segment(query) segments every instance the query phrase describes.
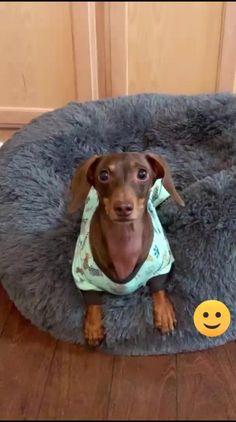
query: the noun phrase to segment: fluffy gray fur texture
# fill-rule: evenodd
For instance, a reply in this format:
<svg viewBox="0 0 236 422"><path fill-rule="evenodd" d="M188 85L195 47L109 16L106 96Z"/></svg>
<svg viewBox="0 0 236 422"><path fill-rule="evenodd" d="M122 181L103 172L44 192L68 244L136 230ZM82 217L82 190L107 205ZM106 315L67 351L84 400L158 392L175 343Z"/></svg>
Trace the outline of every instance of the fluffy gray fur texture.
<svg viewBox="0 0 236 422"><path fill-rule="evenodd" d="M59 339L84 344L83 330L84 306L81 296L72 279L71 264L76 241L80 228L81 213L69 217L66 209L69 198L69 183L75 167L83 160L95 153L100 154L116 151L141 151L149 149L165 157L170 166L176 186L181 191L186 204L184 210L177 207L170 198L157 210L168 237L176 262L176 270L168 287L177 312L178 326L173 335L163 336L153 328L152 307L151 299L146 289L125 297L106 296L104 306L104 321L106 329L106 339L101 348L104 352L128 355L170 354L179 352L206 349L236 338L236 140L236 97L229 94L190 96L174 96L151 94L143 94L85 103L70 103L65 107L46 114L36 119L12 137L0 150L0 277L2 284L21 313L34 324ZM206 337L197 332L193 323L193 314L196 306L206 299L217 299L224 302L231 310L231 326L225 334L214 338Z"/></svg>

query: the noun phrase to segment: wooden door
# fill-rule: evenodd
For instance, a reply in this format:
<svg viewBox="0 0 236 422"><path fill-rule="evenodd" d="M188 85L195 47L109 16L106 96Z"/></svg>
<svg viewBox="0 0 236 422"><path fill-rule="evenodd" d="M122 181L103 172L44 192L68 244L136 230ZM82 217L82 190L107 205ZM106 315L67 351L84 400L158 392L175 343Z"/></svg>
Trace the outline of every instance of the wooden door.
<svg viewBox="0 0 236 422"><path fill-rule="evenodd" d="M110 52L105 59L110 61L109 71L110 85L109 95L133 94L143 92L154 92L174 94L191 94L212 93L222 91L235 92L236 51L235 47L236 31L236 4L229 2L119 2L105 4L105 33L110 43Z"/></svg>
<svg viewBox="0 0 236 422"><path fill-rule="evenodd" d="M27 122L37 115L46 111L63 105L76 98L76 87L74 64L73 45L72 41L73 37L71 23L71 7L69 2L0 2L0 54L1 58L0 69L0 124L1 128L18 127Z"/></svg>

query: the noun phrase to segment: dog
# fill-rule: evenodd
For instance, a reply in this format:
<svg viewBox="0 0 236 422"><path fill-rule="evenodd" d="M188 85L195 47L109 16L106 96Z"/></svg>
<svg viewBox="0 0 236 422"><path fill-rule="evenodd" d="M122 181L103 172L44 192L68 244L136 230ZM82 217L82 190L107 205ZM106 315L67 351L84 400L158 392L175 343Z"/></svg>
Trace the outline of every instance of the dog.
<svg viewBox="0 0 236 422"><path fill-rule="evenodd" d="M77 286L83 294L86 306L86 311L84 323L84 335L89 346L98 346L103 340L105 336L102 311L102 293L106 292L117 295L130 294L145 285L149 286L153 301L154 326L160 330L163 335L173 330L176 324L176 319L173 305L165 290L167 280L173 268L174 259L156 211L156 206L170 195L179 206L184 206L184 202L176 190L174 185L169 167L166 161L159 156L150 152L124 152L100 156L92 156L81 164L76 170L71 182L71 200L67 211L72 214L84 207L80 232L76 246L72 269L74 279Z"/></svg>

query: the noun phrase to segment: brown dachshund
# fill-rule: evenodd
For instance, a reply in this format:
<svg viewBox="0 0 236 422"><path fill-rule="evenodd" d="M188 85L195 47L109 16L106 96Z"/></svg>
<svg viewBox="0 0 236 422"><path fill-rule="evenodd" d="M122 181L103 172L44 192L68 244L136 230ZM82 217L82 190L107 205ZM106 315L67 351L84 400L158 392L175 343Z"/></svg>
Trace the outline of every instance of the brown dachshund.
<svg viewBox="0 0 236 422"><path fill-rule="evenodd" d="M116 153L104 156L93 156L81 164L76 171L71 183L72 199L69 205L69 212L74 213L84 205L90 189L94 187L98 195L98 205L92 217L90 225L89 240L93 258L97 265L104 273L118 284L122 283L136 271L148 257L153 235L152 221L147 210L147 203L151 187L157 179L162 179L162 184L179 206L184 206L184 203L174 186L169 168L165 160L154 154L145 152L143 153ZM168 333L173 330L176 323L174 309L164 287L169 274L165 274L153 278L148 281L153 300L154 325L163 333ZM86 312L84 330L85 337L89 345L96 346L102 341L105 335L102 319L101 292L93 291L83 291L86 305Z"/></svg>

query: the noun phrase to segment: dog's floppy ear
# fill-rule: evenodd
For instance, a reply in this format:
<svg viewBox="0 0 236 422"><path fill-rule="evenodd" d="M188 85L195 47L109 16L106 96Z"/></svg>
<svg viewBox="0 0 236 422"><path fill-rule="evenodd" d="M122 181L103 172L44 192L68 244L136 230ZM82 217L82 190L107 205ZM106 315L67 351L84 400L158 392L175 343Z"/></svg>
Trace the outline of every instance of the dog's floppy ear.
<svg viewBox="0 0 236 422"><path fill-rule="evenodd" d="M182 199L176 190L174 184L169 167L166 161L158 155L152 153L146 152L148 153L145 153L146 158L151 166L154 173L156 179L163 179L162 182L163 185L178 205L179 205L183 207L186 205Z"/></svg>
<svg viewBox="0 0 236 422"><path fill-rule="evenodd" d="M78 209L82 207L85 201L92 184L93 184L93 178L100 156L94 155L85 161L81 164L79 166L75 172L71 182L72 199L68 207L68 212L71 214L75 213Z"/></svg>

